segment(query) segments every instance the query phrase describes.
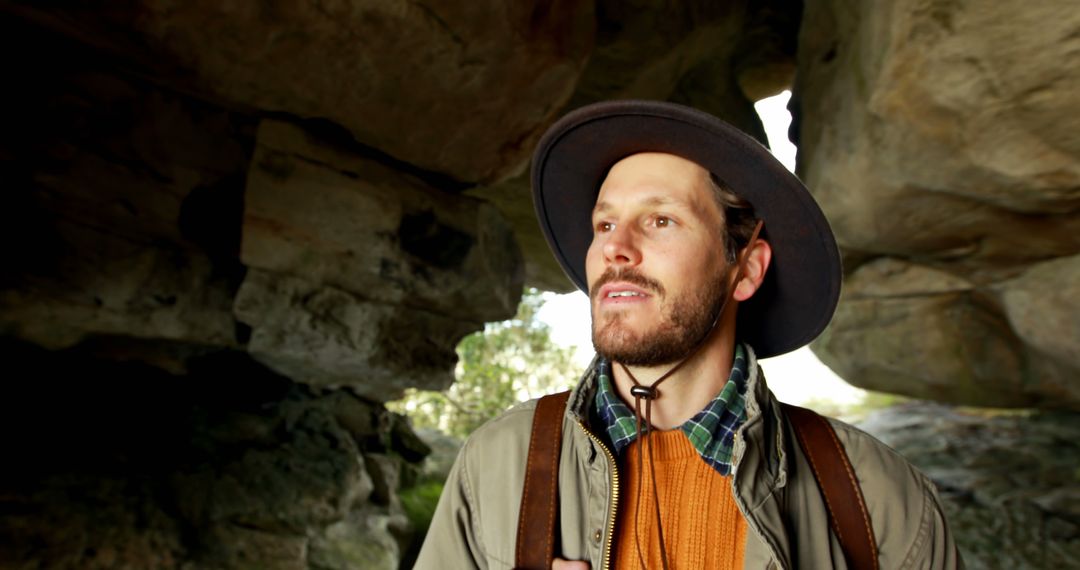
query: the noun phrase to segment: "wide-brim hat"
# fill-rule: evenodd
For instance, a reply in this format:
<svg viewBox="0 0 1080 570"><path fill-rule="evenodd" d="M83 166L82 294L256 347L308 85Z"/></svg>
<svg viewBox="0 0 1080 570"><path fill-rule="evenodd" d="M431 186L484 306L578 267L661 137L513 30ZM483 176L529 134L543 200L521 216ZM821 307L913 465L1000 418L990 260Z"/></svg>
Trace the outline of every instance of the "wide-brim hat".
<svg viewBox="0 0 1080 570"><path fill-rule="evenodd" d="M739 304L736 337L752 346L758 357L777 356L805 345L820 334L832 317L839 297L842 272L838 246L824 215L802 182L755 140L720 119L694 109L668 102L627 100L597 103L575 110L556 122L540 140L532 162L532 191L539 224L555 256L573 284L588 293L585 266L586 253L593 236L591 215L602 182L615 162L640 152L663 152L691 160L721 178L734 192L751 203L758 218L764 220L764 237L774 253L763 284L750 299Z"/></svg>

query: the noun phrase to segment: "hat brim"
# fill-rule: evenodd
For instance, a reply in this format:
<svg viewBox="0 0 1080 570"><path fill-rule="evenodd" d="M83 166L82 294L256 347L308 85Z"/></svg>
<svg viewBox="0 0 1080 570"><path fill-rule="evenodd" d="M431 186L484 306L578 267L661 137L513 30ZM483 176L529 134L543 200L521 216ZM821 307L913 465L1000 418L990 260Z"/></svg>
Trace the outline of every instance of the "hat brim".
<svg viewBox="0 0 1080 570"><path fill-rule="evenodd" d="M839 297L842 274L839 250L825 217L801 181L776 160L766 148L737 129L708 114L676 104L654 101L613 101L589 105L568 114L552 126L540 141L533 159L531 177L534 203L540 227L560 265L577 288L588 293L584 261L593 236L591 215L602 182L610 168L624 157L643 152L669 153L693 161L724 180L734 192L754 205L756 215L764 220L765 236L774 254L764 282L752 298L739 304L737 338L751 345L759 357L777 356L805 345L818 336L831 319Z"/></svg>

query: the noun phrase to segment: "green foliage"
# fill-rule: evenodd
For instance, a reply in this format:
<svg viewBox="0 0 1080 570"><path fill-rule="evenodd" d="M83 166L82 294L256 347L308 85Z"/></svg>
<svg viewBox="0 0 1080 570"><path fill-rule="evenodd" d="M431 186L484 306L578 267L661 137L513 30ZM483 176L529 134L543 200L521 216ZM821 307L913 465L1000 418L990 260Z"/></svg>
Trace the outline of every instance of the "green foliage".
<svg viewBox="0 0 1080 570"><path fill-rule="evenodd" d="M516 315L512 320L488 324L483 331L465 337L457 347L459 361L455 371L456 381L447 391L440 392L409 390L403 399L388 406L394 410L408 415L416 428L429 427L463 438L485 422L520 401L568 388L577 380L579 373L572 361L572 349L558 346L551 340L549 327L535 318L543 303L542 294L534 289L528 289L524 293Z"/></svg>
<svg viewBox="0 0 1080 570"><path fill-rule="evenodd" d="M442 482L428 482L401 490L399 496L405 513L413 528L422 536L429 527L444 486Z"/></svg>

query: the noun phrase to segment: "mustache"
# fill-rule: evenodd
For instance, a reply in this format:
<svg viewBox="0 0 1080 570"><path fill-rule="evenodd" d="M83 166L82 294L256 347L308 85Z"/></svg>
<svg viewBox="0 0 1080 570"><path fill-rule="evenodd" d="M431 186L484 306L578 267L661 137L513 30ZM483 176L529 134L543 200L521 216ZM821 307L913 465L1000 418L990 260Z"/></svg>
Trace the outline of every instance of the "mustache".
<svg viewBox="0 0 1080 570"><path fill-rule="evenodd" d="M597 280L590 289L590 299L595 300L602 286L608 283L615 282L623 282L631 284L646 290L650 290L662 297L665 293L664 288L660 282L648 277L636 269L630 268L618 270L609 267Z"/></svg>

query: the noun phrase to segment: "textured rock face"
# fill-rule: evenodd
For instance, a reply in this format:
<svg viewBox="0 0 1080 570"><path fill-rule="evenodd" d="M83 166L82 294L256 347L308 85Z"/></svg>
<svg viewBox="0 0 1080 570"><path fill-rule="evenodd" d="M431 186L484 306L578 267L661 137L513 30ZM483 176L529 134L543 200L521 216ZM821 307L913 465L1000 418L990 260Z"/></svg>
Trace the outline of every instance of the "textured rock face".
<svg viewBox="0 0 1080 570"><path fill-rule="evenodd" d="M1079 47L1080 16L1064 2L971 2L931 3L900 2L886 9L856 2L808 3L799 48L801 118L799 168L829 218L846 253L849 282L831 332L816 347L823 359L853 383L929 398L974 404L1080 407L1080 355L1076 350L1074 257L1080 250L1080 114L1080 70L1063 65Z"/></svg>
<svg viewBox="0 0 1080 570"><path fill-rule="evenodd" d="M522 283L522 258L504 219L491 205L461 195L449 176L432 174L363 147L331 125L222 106L153 82L92 47L26 22L0 18L0 53L14 86L0 94L6 127L0 135L0 163L8 191L0 216L5 271L0 282L0 356L8 366L0 412L1 444L12 467L0 475L0 525L0 566L55 568L213 568L324 569L397 568L411 535L396 494L426 452L405 423L381 406L407 386L444 387L451 383L456 343L467 333L514 314Z"/></svg>
<svg viewBox="0 0 1080 570"><path fill-rule="evenodd" d="M145 0L118 10L89 6L12 6L10 12L25 20L79 40L170 87L248 112L272 112L330 125L397 169L428 177L442 189L465 190L494 203L509 220L526 257L527 282L538 287L567 290L570 286L548 251L534 218L524 170L539 134L566 109L605 98L663 98L702 107L765 140L751 100L784 89L791 80L801 4L793 0L754 2L561 1L555 2L400 4L376 1L331 5L287 1L259 7L225 6L213 2L173 3Z"/></svg>
<svg viewBox="0 0 1080 570"><path fill-rule="evenodd" d="M4 172L11 194L2 214L5 277L0 285L0 321L3 331L52 348L71 346L93 335L176 342L190 345L237 346L230 306L242 269L235 258L242 207L242 182L250 152L251 122L225 111L95 69L84 69L69 59L58 57L46 68L13 68L25 87L5 93L8 126L3 134ZM17 43L22 36L15 31L8 37Z"/></svg>
<svg viewBox="0 0 1080 570"><path fill-rule="evenodd" d="M452 368L457 359L455 349L457 342L467 334L481 328L482 324L460 321L423 311L404 310L390 305L366 301L352 294L305 280L252 269L236 297L236 317L253 327L247 349L253 356L277 371L312 385L341 387L348 386L363 396L382 401L398 398L407 386L444 390L453 381Z"/></svg>
<svg viewBox="0 0 1080 570"><path fill-rule="evenodd" d="M259 128L255 153L248 173L240 260L250 269L234 301L237 319L253 328L247 350L277 371L313 385L352 386L360 394L382 401L397 398L407 386L441 389L451 384L456 343L466 334L514 312L522 284L521 259L508 226L493 207L477 200L439 191L416 178L317 139L287 123L265 121Z"/></svg>
<svg viewBox="0 0 1080 570"><path fill-rule="evenodd" d="M407 163L466 182L493 181L525 166L534 141L569 97L589 53L592 39L592 3L577 0L514 2L464 2L408 3L372 1L335 3L286 1L270 4L227 4L211 1L177 3L149 0L135 2L125 10L80 6L81 10L34 10L34 16L62 27L75 20L111 49L137 54L138 61L171 83L191 88L238 106L328 120L347 129L358 141ZM171 62L165 69L154 59Z"/></svg>
<svg viewBox="0 0 1080 570"><path fill-rule="evenodd" d="M1 93L0 167L7 189L0 219L5 270L0 280L0 353L11 370L0 404L0 435L10 468L0 474L1 541L0 566L63 568L394 568L410 535L395 494L426 450L381 404L408 386L436 388L449 384L456 342L468 332L513 314L524 271L530 284L567 288L537 229L523 172L537 135L566 108L610 97L664 98L701 107L761 136L750 100L782 88L790 78L801 2L634 1L419 4L383 2L250 4L141 2L41 6L0 1L0 53L9 83ZM1080 407L1080 306L1079 138L1076 59L1078 16L1068 5L984 2L809 3L800 33L801 169L837 229L850 272L840 313L817 349L840 373L869 387L973 404ZM953 515L997 531L1003 519L1024 531L1009 538L1028 559L1067 566L1076 551L1043 538L1075 534L1075 493L1058 474L1036 482L1032 501L1011 503L1003 471ZM1008 446L970 460L988 465L1024 446L1004 423L985 432ZM979 450L975 425L962 424L947 436ZM941 467L934 477L965 489ZM1047 544L1044 559L1023 547Z"/></svg>
<svg viewBox="0 0 1080 570"><path fill-rule="evenodd" d="M347 386L374 400L393 399L407 386L446 387L451 383L456 341L486 322L513 315L522 282L521 257L502 215L487 203L443 191L416 177L357 154L355 144L332 143L281 121L268 121L256 131L256 120L102 70L62 51L53 67L23 71L30 89L8 93L10 107L19 109L1 144L13 159L4 166L9 180L16 181L13 201L4 211L6 273L0 291L0 325L5 333L49 348L88 347L109 358L138 359L181 373L189 357L217 349L245 350L295 380L321 386Z"/></svg>
<svg viewBox="0 0 1080 570"><path fill-rule="evenodd" d="M197 360L186 377L170 376L148 366L106 364L75 351L51 352L19 344L3 343L0 354L18 370L34 370L34 382L11 383L0 414L3 444L9 464L21 467L0 473L0 505L8 515L0 520L0 559L7 565L71 569L138 568L394 569L411 532L395 495L404 472L412 472L426 449L402 445L403 419L344 390L313 392L269 371L241 354L221 354Z"/></svg>
<svg viewBox="0 0 1080 570"><path fill-rule="evenodd" d="M246 266L287 273L357 293L373 301L396 304L460 319L491 321L515 312L521 284L520 260L509 228L492 206L474 199L450 194L410 176L314 138L289 123L264 121L259 128L256 150L247 179L241 258Z"/></svg>
<svg viewBox="0 0 1080 570"><path fill-rule="evenodd" d="M1070 256L1036 264L1019 276L1005 284L1002 299L1007 317L1014 330L1031 347L1049 360L1068 365L1080 362L1080 305L1080 256Z"/></svg>
<svg viewBox="0 0 1080 570"><path fill-rule="evenodd" d="M874 413L859 425L907 457L937 484L951 529L968 567L974 570L999 568L1034 569L1074 567L1080 558L1080 484L1075 468L1080 461L1080 418L1074 413L1047 413L989 418L961 413L940 405L913 403Z"/></svg>

